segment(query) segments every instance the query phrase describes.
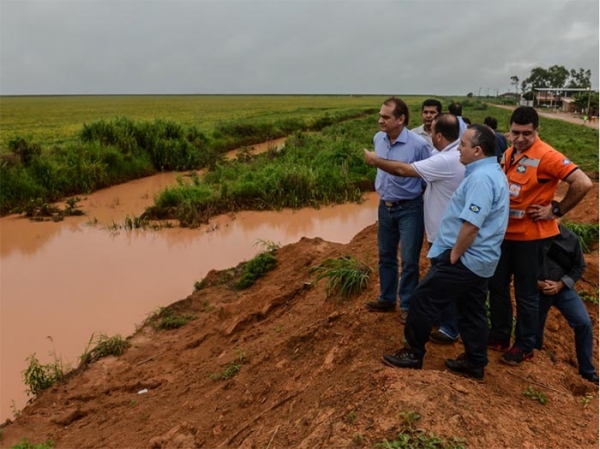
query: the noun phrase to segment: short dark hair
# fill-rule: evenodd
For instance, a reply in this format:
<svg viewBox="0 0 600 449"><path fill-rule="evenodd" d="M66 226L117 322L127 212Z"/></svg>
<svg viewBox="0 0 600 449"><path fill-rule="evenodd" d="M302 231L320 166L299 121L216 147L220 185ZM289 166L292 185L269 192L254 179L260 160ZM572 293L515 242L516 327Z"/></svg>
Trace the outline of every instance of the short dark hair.
<svg viewBox="0 0 600 449"><path fill-rule="evenodd" d="M384 101L385 105L394 107L393 112L394 116L397 118L404 114L405 118L404 126L408 126L409 121L410 117L409 113L409 109L405 102L398 98L393 96Z"/></svg>
<svg viewBox="0 0 600 449"><path fill-rule="evenodd" d="M497 129L497 119L491 116L488 116L484 118L484 124L495 130Z"/></svg>
<svg viewBox="0 0 600 449"><path fill-rule="evenodd" d="M539 126L539 117L537 111L533 107L527 106L518 106L513 112L510 119L510 124L515 123L519 125L523 125L532 124L534 129L537 129Z"/></svg>
<svg viewBox="0 0 600 449"><path fill-rule="evenodd" d="M438 114L442 113L442 109L443 109L441 102L435 99L426 99L422 104L421 110L422 112L425 107L436 107Z"/></svg>
<svg viewBox="0 0 600 449"><path fill-rule="evenodd" d="M435 117L432 126L433 132L437 133L437 132L441 133L444 138L449 141L452 142L456 141L459 137L459 129L460 129L457 117L451 114L447 113L443 113Z"/></svg>
<svg viewBox="0 0 600 449"><path fill-rule="evenodd" d="M473 137L471 139L471 147L480 146L483 150L485 156L487 157L496 156L496 136L494 132L488 126L480 124L473 124L467 128L474 131Z"/></svg>
<svg viewBox="0 0 600 449"><path fill-rule="evenodd" d="M448 107L448 112L456 116L462 116L462 108L461 104L457 102L452 102Z"/></svg>

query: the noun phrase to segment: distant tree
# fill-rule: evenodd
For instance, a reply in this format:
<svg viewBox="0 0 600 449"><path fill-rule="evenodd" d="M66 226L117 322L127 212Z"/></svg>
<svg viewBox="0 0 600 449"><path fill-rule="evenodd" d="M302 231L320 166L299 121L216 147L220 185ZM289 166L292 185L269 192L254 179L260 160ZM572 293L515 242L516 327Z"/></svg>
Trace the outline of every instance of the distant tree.
<svg viewBox="0 0 600 449"><path fill-rule="evenodd" d="M567 87L572 88L591 88L591 70L584 70L583 68L579 68L579 70L577 71L573 69L570 72L570 78L569 83Z"/></svg>
<svg viewBox="0 0 600 449"><path fill-rule="evenodd" d="M468 98L472 98L473 97L473 93L471 92L470 91L467 95Z"/></svg>
<svg viewBox="0 0 600 449"><path fill-rule="evenodd" d="M586 110L586 113L590 113L594 111L598 111L599 105L599 93L591 90L584 92L580 92L575 95L575 99L574 104L577 106L578 110ZM589 112L587 109L589 104Z"/></svg>
<svg viewBox="0 0 600 449"><path fill-rule="evenodd" d="M531 71L530 76L523 81L522 86L528 92L534 88L563 88L565 86L570 74L568 70L563 66L554 65L547 69L536 67Z"/></svg>

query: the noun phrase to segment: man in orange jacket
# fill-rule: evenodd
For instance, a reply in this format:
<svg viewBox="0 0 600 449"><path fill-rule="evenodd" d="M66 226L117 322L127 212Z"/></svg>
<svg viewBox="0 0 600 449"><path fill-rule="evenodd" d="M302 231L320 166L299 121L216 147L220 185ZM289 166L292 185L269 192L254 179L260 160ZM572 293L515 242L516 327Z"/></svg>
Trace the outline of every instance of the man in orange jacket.
<svg viewBox="0 0 600 449"><path fill-rule="evenodd" d="M533 358L538 322L539 303L537 281L543 261L554 236L559 234L557 219L577 205L592 186L591 180L574 163L540 139L538 135L539 125L538 115L534 108L522 106L515 109L510 120L511 147L507 149L502 158L501 164L508 179L510 198L509 223L501 249L501 258L490 283L490 315L491 326L488 343L491 348L506 351L500 360L511 365L519 365L525 360ZM513 276L517 315L514 345L510 346L513 316L510 294L510 283ZM553 201L559 181L567 182L570 186L561 202Z"/></svg>

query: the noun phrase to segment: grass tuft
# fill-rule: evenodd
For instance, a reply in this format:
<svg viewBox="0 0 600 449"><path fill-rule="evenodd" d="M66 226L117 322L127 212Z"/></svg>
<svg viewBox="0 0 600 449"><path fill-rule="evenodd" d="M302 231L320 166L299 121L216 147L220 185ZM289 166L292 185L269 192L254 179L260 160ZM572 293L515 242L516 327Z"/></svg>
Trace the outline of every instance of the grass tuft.
<svg viewBox="0 0 600 449"><path fill-rule="evenodd" d="M343 256L336 259L329 259L318 265L311 268L311 272L316 273L318 277L312 282L317 283L322 279L327 278L326 294L328 298L339 293L343 300L347 300L350 295L357 294L364 290L368 286L370 275L374 270L369 266L357 260L351 256Z"/></svg>
<svg viewBox="0 0 600 449"><path fill-rule="evenodd" d="M148 320L153 327L158 330L171 330L179 328L196 319L196 316L189 314L181 314L169 307L161 307L158 311L151 315Z"/></svg>
<svg viewBox="0 0 600 449"><path fill-rule="evenodd" d="M449 439L436 436L433 432L427 432L424 430L416 427L416 423L420 420L421 416L417 413L413 412L403 412L399 414L403 421L401 430L393 441L386 440L376 444L376 447L387 449L465 449L465 441L463 438L453 437Z"/></svg>

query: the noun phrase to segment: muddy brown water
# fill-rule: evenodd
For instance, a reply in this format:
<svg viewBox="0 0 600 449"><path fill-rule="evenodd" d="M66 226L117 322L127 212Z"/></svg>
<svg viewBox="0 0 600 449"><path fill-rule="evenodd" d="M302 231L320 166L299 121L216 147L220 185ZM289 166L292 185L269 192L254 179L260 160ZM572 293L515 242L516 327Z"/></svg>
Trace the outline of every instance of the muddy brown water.
<svg viewBox="0 0 600 449"><path fill-rule="evenodd" d="M17 216L0 218L0 420L4 421L25 406L27 399L21 373L27 367L26 358L35 353L42 363L53 362L53 351L64 363L76 366L92 335L131 335L138 324L159 307L166 306L189 295L193 290L194 283L202 279L210 269L225 269L253 257L263 249L256 241L262 239L285 245L306 237L320 237L329 241L348 243L358 232L376 221L377 194L365 194L363 204L347 204L316 209L287 210L276 212L246 212L216 217L209 224L196 229L173 228L156 231L110 231L112 222L122 224L126 216L139 215L152 201L155 194L175 182L180 173L165 173L105 189L86 196L80 203L87 215L83 217L71 217L62 222L33 222Z"/></svg>

